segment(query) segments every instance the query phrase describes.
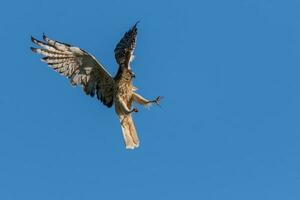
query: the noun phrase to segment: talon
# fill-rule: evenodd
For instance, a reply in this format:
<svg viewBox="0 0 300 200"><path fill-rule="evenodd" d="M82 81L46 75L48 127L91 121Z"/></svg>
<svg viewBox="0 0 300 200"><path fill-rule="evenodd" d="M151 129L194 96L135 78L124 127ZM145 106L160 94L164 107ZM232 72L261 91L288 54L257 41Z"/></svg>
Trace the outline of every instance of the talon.
<svg viewBox="0 0 300 200"><path fill-rule="evenodd" d="M158 105L159 105L161 100L163 97L159 96L154 100L152 102L157 104Z"/></svg>
<svg viewBox="0 0 300 200"><path fill-rule="evenodd" d="M137 108L133 108L131 112L133 112L137 113L138 111L138 109Z"/></svg>

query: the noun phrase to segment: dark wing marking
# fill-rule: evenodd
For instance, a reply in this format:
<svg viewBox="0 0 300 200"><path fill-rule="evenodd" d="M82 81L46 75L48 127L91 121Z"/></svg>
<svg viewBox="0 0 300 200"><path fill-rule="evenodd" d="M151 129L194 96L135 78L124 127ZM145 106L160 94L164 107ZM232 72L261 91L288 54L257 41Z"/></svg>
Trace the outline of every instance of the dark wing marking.
<svg viewBox="0 0 300 200"><path fill-rule="evenodd" d="M83 86L83 89L87 95L93 96L96 94L98 99L105 105L109 107L113 106L113 95L114 81L112 77L105 69L95 58L95 57L81 49L70 45L53 40L49 39L47 36L43 35L44 42L38 40L32 37L31 38L32 42L42 48L37 48L31 47L31 50L36 53L46 56L41 59L45 62L56 71L61 74L69 78L72 85L77 85L79 84Z"/></svg>
<svg viewBox="0 0 300 200"><path fill-rule="evenodd" d="M115 55L115 58L120 67L125 67L129 69L130 69L130 63L133 59L134 57L133 53L136 45L137 27L138 21L130 30L125 33L123 37L116 46L114 51Z"/></svg>

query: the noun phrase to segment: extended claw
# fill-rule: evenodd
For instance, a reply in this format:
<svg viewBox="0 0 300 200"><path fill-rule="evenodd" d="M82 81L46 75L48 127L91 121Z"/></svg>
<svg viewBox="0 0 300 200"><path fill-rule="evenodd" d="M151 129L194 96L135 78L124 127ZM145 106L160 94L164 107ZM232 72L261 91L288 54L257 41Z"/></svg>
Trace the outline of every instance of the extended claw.
<svg viewBox="0 0 300 200"><path fill-rule="evenodd" d="M161 96L159 96L154 100L150 102L155 103L158 105L160 105L160 102L163 97Z"/></svg>
<svg viewBox="0 0 300 200"><path fill-rule="evenodd" d="M133 112L137 113L138 111L138 109L137 108L133 108L131 111L131 114Z"/></svg>

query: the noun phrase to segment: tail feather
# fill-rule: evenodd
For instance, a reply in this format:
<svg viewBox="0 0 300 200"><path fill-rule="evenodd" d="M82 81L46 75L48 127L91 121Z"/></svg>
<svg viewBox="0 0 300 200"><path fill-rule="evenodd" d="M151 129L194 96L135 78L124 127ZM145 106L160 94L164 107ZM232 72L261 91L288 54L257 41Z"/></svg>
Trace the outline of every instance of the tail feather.
<svg viewBox="0 0 300 200"><path fill-rule="evenodd" d="M127 150L128 149L133 149L139 147L139 140L135 127L133 120L131 115L120 115L119 117L122 130L125 144Z"/></svg>

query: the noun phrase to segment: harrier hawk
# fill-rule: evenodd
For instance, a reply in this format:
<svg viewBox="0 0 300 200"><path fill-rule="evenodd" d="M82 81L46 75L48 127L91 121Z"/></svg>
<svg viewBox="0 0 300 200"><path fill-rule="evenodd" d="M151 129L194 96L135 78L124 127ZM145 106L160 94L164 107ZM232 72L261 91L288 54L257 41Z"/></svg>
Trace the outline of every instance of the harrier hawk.
<svg viewBox="0 0 300 200"><path fill-rule="evenodd" d="M115 110L119 118L123 134L125 145L127 149L133 149L139 146L139 141L134 123L132 118L131 113L138 112L137 108L132 108L132 103L135 102L145 106L150 105L153 103L159 104L161 97L159 96L154 100L147 100L135 92L137 89L133 86L132 82L135 77L130 65L134 57L133 53L136 45L137 27L137 22L130 30L125 33L123 37L116 46L114 50L116 60L119 66L117 74L113 78L100 62L98 62L94 56L83 50L77 47L50 39L47 36L43 35L43 41L40 41L32 37L31 38L33 43L41 48L30 47L32 51L43 55L42 61L46 62L49 66L59 73L69 78L72 85L75 86L79 84L82 85L84 92L92 97L96 94L97 98L105 105L110 108L115 103Z"/></svg>

